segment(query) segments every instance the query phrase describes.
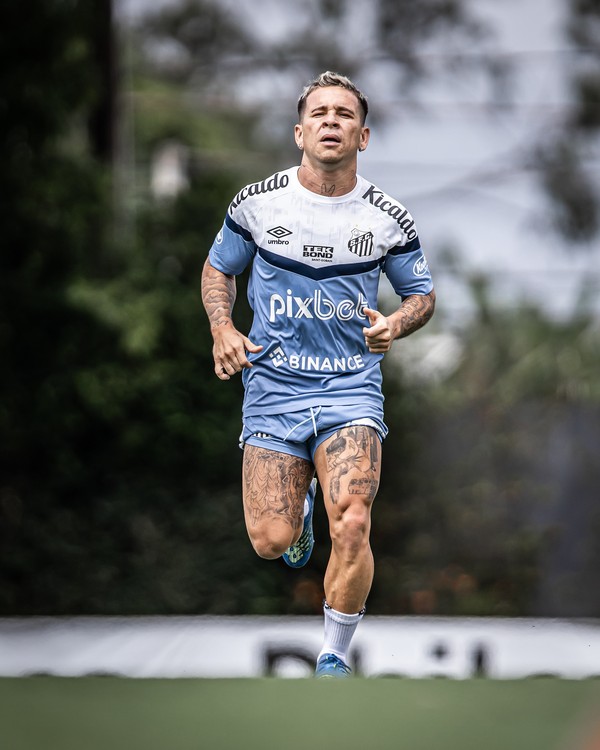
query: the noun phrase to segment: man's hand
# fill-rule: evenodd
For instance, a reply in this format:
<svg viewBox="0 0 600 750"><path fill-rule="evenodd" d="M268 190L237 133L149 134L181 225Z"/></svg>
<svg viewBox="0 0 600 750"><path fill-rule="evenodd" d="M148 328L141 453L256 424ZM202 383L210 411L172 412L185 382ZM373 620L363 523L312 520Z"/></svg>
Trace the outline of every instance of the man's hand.
<svg viewBox="0 0 600 750"><path fill-rule="evenodd" d="M212 329L214 343L213 348L213 354L215 365L215 374L222 380L229 380L231 376L245 368L249 368L253 366L247 358L246 352L255 353L262 351L263 346L252 343L247 337L243 335L231 324L224 324Z"/></svg>
<svg viewBox="0 0 600 750"><path fill-rule="evenodd" d="M401 305L397 310L387 317L378 311L364 307L363 312L367 317L371 327L363 327L363 333L365 337L365 342L370 352L375 353L384 353L390 350L394 340L408 336L426 324L432 316L435 308L436 295L433 290L425 295L411 295L404 299Z"/></svg>
<svg viewBox="0 0 600 750"><path fill-rule="evenodd" d="M236 295L236 288L235 277L224 273L213 267L207 257L203 268L202 281L202 300L209 319L214 343L212 352L215 364L215 374L222 380L229 380L232 375L252 366L246 357L246 352L257 353L262 350L263 346L256 345L238 331L234 326L231 319L232 311Z"/></svg>
<svg viewBox="0 0 600 750"><path fill-rule="evenodd" d="M384 353L390 350L395 337L389 320L379 311L364 307L363 312L367 317L371 327L364 327L363 330L366 345L371 353Z"/></svg>

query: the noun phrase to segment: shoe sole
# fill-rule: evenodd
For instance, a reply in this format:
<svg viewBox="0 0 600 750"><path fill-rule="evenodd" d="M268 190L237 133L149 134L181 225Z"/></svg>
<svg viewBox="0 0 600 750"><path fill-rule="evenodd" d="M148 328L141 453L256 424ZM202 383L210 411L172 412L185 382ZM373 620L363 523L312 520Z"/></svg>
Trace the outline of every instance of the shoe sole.
<svg viewBox="0 0 600 750"><path fill-rule="evenodd" d="M289 558L287 551L282 556L284 561L287 566L296 569L304 567L308 562L312 554L312 551L314 547L314 536L313 538L311 548L305 558L301 558L298 562L292 562ZM309 526L312 530L312 518L314 510L314 506L316 495L317 481L314 477L309 487L309 493L312 488L312 501L308 517L309 521ZM304 534L304 528L302 532Z"/></svg>

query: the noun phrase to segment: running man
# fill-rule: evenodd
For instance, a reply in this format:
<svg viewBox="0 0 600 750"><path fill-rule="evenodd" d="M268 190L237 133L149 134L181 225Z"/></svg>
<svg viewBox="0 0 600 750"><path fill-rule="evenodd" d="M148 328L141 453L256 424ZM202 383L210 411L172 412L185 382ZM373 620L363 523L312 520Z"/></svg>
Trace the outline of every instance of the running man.
<svg viewBox="0 0 600 750"><path fill-rule="evenodd" d="M365 123L369 107L365 96L347 77L327 71L306 86L298 99L299 121L294 130L295 142L302 153L301 164L244 187L233 199L203 268L202 295L214 342L215 375L224 381L241 371L244 387L241 444L244 450L242 476L245 521L251 543L260 558L282 559L293 568L306 565L313 549L312 516L318 477L329 522L331 552L324 580L324 643L316 661L316 677L349 677L348 654L351 640L363 614L375 571L370 539L371 508L380 483L381 445L388 431L384 421L380 361L395 341L421 328L434 314L435 297L431 277L412 216L400 203L357 174L358 152L366 150L371 132ZM236 291L235 277L251 266L247 297L254 313L248 336L236 329L232 317ZM383 271L402 301L397 310L387 317L377 310L378 284Z"/></svg>

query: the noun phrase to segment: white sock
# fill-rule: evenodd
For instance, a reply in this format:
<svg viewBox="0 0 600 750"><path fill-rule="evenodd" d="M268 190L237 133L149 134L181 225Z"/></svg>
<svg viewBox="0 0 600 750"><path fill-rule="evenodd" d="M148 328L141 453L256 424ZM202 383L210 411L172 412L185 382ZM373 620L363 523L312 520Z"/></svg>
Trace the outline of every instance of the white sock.
<svg viewBox="0 0 600 750"><path fill-rule="evenodd" d="M347 664L347 655L350 644L358 624L364 615L365 611L364 609L355 614L349 614L338 612L325 603L324 608L324 644L318 656L318 658L327 653L334 654Z"/></svg>

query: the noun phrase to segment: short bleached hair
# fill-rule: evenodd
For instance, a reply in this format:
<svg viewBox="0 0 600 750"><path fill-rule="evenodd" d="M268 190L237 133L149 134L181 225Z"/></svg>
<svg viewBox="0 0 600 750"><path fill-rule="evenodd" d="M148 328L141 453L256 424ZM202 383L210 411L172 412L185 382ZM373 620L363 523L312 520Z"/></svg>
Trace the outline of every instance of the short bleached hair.
<svg viewBox="0 0 600 750"><path fill-rule="evenodd" d="M298 100L297 106L299 117L301 121L306 106L306 102L308 97L315 89L334 86L338 86L346 89L352 92L357 98L362 110L362 122L364 125L368 112L368 102L366 97L350 79L340 74L331 71L327 71L322 73L316 78L305 86Z"/></svg>

